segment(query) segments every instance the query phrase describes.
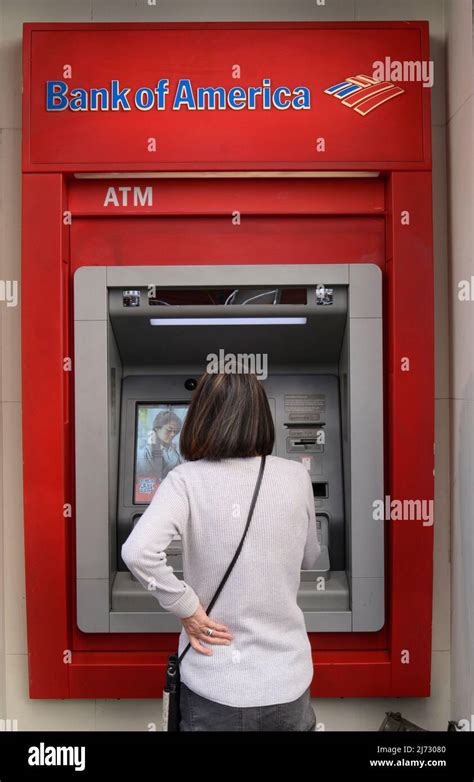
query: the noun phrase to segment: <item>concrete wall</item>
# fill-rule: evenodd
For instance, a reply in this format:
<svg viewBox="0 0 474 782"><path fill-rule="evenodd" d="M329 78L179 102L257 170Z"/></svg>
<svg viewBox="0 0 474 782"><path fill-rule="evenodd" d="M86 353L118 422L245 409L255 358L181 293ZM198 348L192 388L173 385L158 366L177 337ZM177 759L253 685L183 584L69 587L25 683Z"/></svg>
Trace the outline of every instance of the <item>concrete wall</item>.
<svg viewBox="0 0 474 782"><path fill-rule="evenodd" d="M474 525L473 521L474 483L474 284L470 285L471 301L459 301L459 283L464 280L474 283L473 236L474 215L473 210L473 57L472 36L465 33L472 31L472 0L457 0L447 5L447 73L448 83L447 126L449 157L449 216L450 238L449 301L451 343L450 380L451 442L452 464L451 474L452 574L452 719L474 721Z"/></svg>
<svg viewBox="0 0 474 782"><path fill-rule="evenodd" d="M465 127L455 121L453 105L462 98L454 95L447 115L445 91L445 21L443 0L326 0L324 7L312 0L157 0L155 7L144 0L0 0L0 273L2 279L20 279L20 248L21 26L24 21L69 21L316 20L366 20L429 19L436 76L433 94L434 186L436 262L437 353L436 358L436 423L437 427L435 565L432 695L430 699L322 699L314 702L319 723L324 722L326 730L377 730L387 710L401 710L405 716L430 730L445 730L449 716L450 682L449 468L449 409L447 221L446 216L446 122L451 118L460 135ZM92 730L146 730L149 723L159 723L161 700L29 700L28 695L21 477L20 307L8 308L0 302L1 353L0 376L2 447L0 451L4 492L0 518L0 604L0 707L9 719L17 719L19 730L77 729ZM465 416L455 407L459 425L465 425ZM457 35L460 39L464 32L461 21Z"/></svg>

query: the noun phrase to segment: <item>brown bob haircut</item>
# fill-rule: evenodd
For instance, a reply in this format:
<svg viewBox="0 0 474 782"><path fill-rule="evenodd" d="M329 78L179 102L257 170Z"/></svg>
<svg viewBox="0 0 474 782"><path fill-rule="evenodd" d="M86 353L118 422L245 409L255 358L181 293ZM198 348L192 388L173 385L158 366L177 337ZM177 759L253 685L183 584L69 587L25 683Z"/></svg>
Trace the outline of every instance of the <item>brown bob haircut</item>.
<svg viewBox="0 0 474 782"><path fill-rule="evenodd" d="M180 436L180 450L186 461L194 461L202 458L212 460L236 457L249 457L271 454L274 442L274 426L267 397L262 385L254 373L213 373L205 372L199 380L191 401Z"/></svg>

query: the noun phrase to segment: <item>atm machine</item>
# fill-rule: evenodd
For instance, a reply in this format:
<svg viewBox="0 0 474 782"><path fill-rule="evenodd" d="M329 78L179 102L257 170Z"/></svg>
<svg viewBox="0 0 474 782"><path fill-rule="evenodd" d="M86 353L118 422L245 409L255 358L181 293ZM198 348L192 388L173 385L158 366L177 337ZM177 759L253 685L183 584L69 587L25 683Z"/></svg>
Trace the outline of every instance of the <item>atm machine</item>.
<svg viewBox="0 0 474 782"><path fill-rule="evenodd" d="M311 695L321 697L428 697L431 689L434 524L395 509L434 499L434 322L430 89L419 79L375 75L375 64L430 63L427 21L332 23L33 23L24 25L22 228L22 407L24 528L30 698L160 698L168 659L182 624L133 578L120 556L121 547L168 469L179 461L179 434L195 383L213 353L265 355L267 369L261 376L276 424L275 455L303 463L311 478L322 554L312 571L302 571L298 600L306 620L315 673ZM179 539L168 546L169 562L183 574ZM166 457L155 447L163 436L167 443ZM191 100L176 102L184 87Z"/></svg>
<svg viewBox="0 0 474 782"><path fill-rule="evenodd" d="M168 633L180 630L180 621L161 608L153 592L145 590L127 569L119 550L168 471L180 462L179 433L198 377L205 371L210 355L264 355L266 370L261 376L275 423L274 455L303 463L311 476L321 554L313 569L302 571L298 599L308 631L345 633L380 630L384 623L384 521L377 520L373 504L384 496L383 454L382 275L378 265L358 264L247 266L128 267L82 266L74 275L77 624L86 633ZM179 578L183 577L180 539L174 539L167 550L168 561ZM167 461L156 443L160 437L166 445Z"/></svg>

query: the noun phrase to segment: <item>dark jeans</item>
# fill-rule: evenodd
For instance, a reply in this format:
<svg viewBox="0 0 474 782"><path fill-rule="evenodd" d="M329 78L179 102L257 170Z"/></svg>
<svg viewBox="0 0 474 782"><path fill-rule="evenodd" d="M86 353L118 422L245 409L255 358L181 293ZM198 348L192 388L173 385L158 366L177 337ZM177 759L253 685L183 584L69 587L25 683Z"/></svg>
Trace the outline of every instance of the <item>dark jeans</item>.
<svg viewBox="0 0 474 782"><path fill-rule="evenodd" d="M311 704L309 687L298 699L291 702L259 707L233 707L221 704L198 695L181 682L180 688L181 731L314 731L316 724L316 716Z"/></svg>

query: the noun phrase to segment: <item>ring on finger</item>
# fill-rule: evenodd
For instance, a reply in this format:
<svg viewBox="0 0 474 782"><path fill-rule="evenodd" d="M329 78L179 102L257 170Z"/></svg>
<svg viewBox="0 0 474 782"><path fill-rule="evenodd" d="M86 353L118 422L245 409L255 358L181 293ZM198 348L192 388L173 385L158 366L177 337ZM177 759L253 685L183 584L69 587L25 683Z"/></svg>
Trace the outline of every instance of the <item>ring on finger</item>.
<svg viewBox="0 0 474 782"><path fill-rule="evenodd" d="M207 636L212 636L214 631L210 628L205 628L204 631Z"/></svg>

